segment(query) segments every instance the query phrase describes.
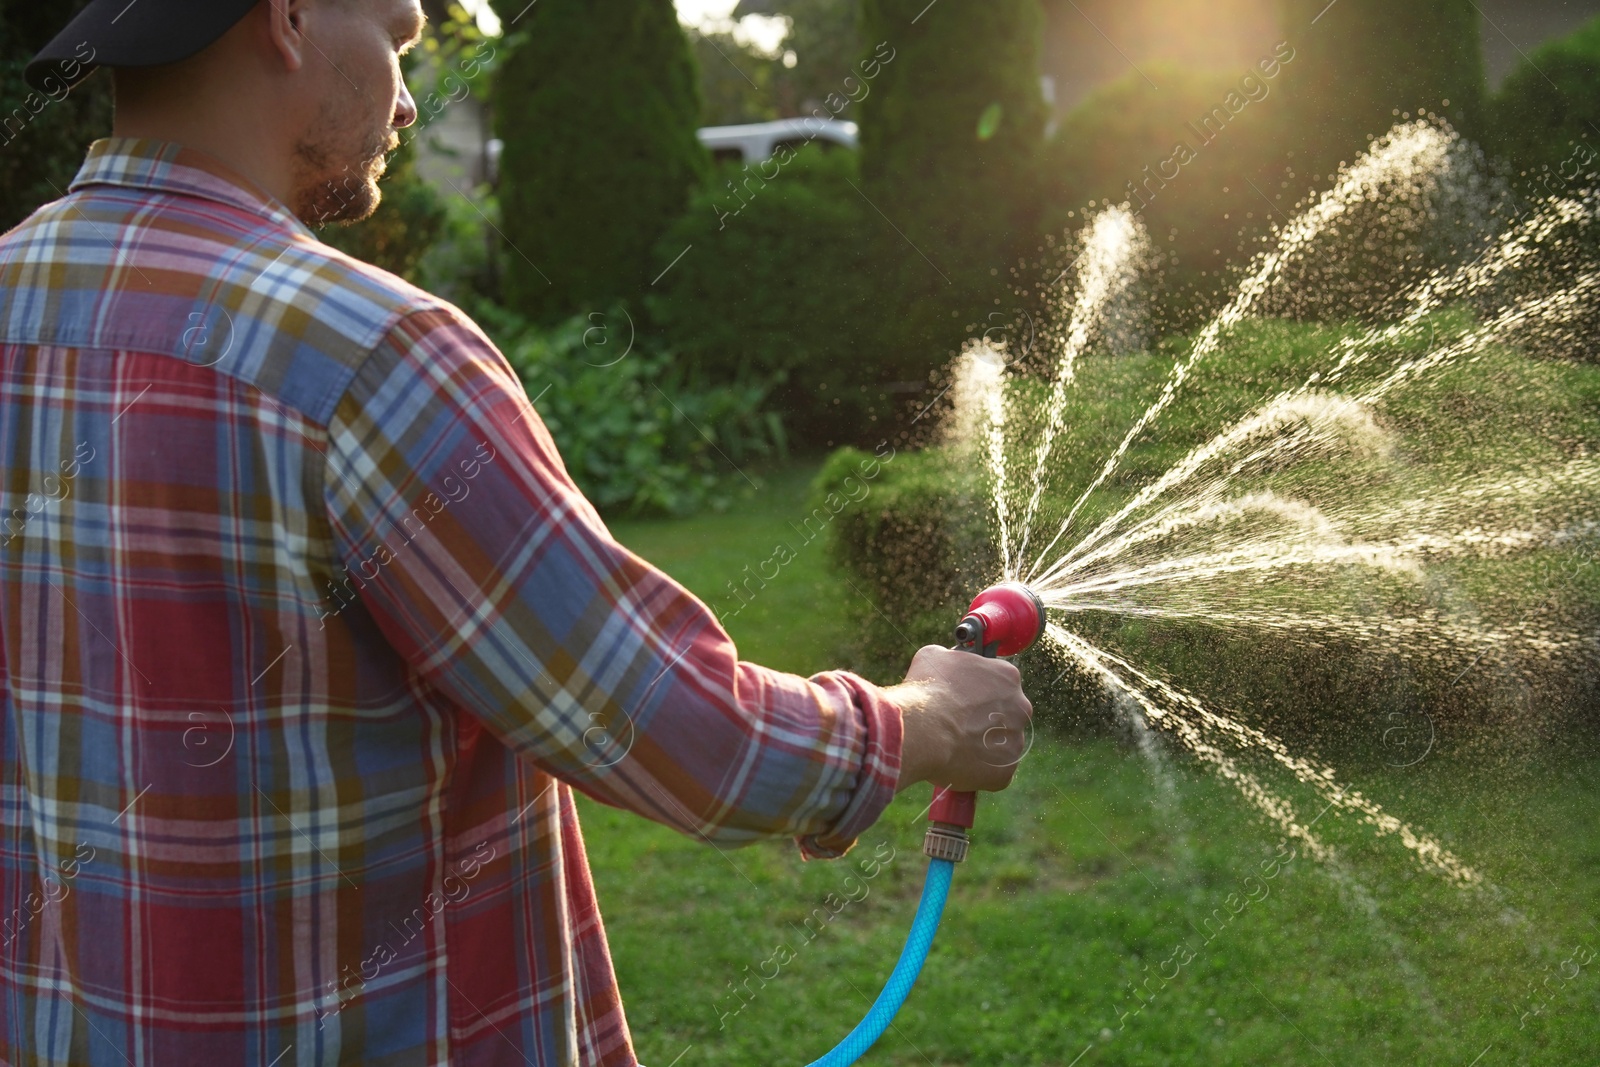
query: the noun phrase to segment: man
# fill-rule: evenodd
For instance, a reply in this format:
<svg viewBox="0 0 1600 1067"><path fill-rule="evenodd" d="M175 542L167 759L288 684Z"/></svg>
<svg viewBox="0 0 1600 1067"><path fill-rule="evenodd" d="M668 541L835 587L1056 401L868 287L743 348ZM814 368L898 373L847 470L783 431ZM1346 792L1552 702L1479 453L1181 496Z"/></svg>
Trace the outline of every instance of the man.
<svg viewBox="0 0 1600 1067"><path fill-rule="evenodd" d="M386 154L416 114L398 60L423 29L414 0L96 0L28 68L33 85L72 83L104 64L115 71L115 136L95 143L71 189L0 239L0 455L9 499L0 586L5 684L0 716L0 1061L13 1065L636 1064L585 859L572 788L724 847L792 835L807 857L841 856L902 788L923 780L968 789L1004 789L1015 769L984 754L984 732L1017 735L1031 711L1010 665L933 647L917 652L905 684L884 690L843 671L803 679L744 663L708 608L616 542L575 487L507 362L454 306L318 243L305 222L369 215Z"/></svg>

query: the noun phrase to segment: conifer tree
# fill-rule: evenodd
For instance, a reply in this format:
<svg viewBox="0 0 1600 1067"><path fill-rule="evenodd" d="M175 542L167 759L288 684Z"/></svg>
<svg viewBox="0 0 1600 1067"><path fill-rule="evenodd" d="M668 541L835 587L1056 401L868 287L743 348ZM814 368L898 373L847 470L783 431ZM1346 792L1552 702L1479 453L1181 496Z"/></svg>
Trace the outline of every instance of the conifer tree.
<svg viewBox="0 0 1600 1067"><path fill-rule="evenodd" d="M986 315L1009 306L1009 272L1019 255L1033 250L1041 204L1038 164L1046 116L1040 85L1042 14L1037 0L954 0L929 6L925 0L862 0L863 47L881 70L860 105L863 193L890 223L880 235L889 289L886 343L906 349L908 374L942 363L971 325L986 324Z"/></svg>
<svg viewBox="0 0 1600 1067"><path fill-rule="evenodd" d="M506 240L504 298L512 308L541 320L560 319L641 295L661 266L651 258L652 245L686 206L692 188L705 176L709 162L695 135L701 109L694 62L671 0L614 0L600 5L582 0L542 0L533 6L506 0L496 5L503 20L513 20L493 93L496 134L503 140L499 194Z"/></svg>

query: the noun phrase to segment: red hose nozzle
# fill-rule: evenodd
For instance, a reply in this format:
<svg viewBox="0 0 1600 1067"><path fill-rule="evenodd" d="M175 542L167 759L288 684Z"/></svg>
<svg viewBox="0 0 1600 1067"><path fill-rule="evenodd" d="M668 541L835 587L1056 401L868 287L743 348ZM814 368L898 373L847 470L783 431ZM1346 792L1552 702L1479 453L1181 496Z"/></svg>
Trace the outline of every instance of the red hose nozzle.
<svg viewBox="0 0 1600 1067"><path fill-rule="evenodd" d="M973 600L967 614L956 628L955 635L958 647L990 657L1009 657L1020 653L1033 645L1044 632L1045 612L1041 599L1031 590L1018 582L1007 582L986 589Z"/></svg>
<svg viewBox="0 0 1600 1067"><path fill-rule="evenodd" d="M1013 656L1031 647L1043 634L1046 618L1042 600L1031 590L1018 582L1007 582L985 589L972 601L968 612L955 629L956 647L991 658ZM948 827L972 828L974 822L976 794L936 786L929 812L930 822ZM937 826L930 828L924 848L931 857L961 860L966 854L965 834L958 830L944 830Z"/></svg>

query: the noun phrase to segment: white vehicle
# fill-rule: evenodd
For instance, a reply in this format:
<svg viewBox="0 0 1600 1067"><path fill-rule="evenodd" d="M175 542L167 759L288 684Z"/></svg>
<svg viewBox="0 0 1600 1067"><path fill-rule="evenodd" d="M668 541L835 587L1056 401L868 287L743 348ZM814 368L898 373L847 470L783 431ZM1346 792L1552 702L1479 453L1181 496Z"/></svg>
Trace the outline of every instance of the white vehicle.
<svg viewBox="0 0 1600 1067"><path fill-rule="evenodd" d="M706 127L697 130L697 138L718 162L729 160L749 164L768 160L783 144L795 149L807 143L818 143L855 150L858 146L858 125L852 121L799 117L759 123ZM490 183L498 181L499 160L504 146L501 138L492 138L485 143L485 172Z"/></svg>
<svg viewBox="0 0 1600 1067"><path fill-rule="evenodd" d="M839 146L853 150L858 147L858 126L854 122L835 119L824 119L808 116L757 123L700 128L697 132L698 139L718 162L728 160L755 163L771 158L780 146L787 145L793 148L812 142Z"/></svg>

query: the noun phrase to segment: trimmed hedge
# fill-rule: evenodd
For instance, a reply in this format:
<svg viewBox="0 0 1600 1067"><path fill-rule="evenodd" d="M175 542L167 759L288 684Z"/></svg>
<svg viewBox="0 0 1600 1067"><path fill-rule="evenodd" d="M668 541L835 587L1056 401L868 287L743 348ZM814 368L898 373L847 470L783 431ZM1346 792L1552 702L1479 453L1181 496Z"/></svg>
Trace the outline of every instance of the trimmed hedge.
<svg viewBox="0 0 1600 1067"><path fill-rule="evenodd" d="M1405 653L1393 642L1092 613L1053 617L1098 644L1271 732L1328 753L1392 755L1393 727L1458 727L1461 744L1486 735L1472 728L1494 722L1533 742L1579 724L1594 730L1600 663L1544 659L1526 650L1486 657L1464 676L1473 652ZM1551 470L1600 440L1600 367L1533 359L1508 349L1489 349L1478 359L1433 375L1427 388L1393 396L1376 414L1395 439L1396 461L1372 459L1359 475L1349 461L1262 470L1249 487L1274 487L1313 503L1365 491L1374 502L1428 498L1436 490L1485 473L1484 449L1517 471ZM999 576L982 474L957 450L903 453L879 476L870 501L839 516L830 553L835 567L874 602L853 602L854 660L885 682L900 677L910 651L923 642L950 644L950 630L974 594ZM1578 634L1600 631L1600 540L1578 528L1567 545L1495 560L1459 560L1433 566L1425 586L1365 573L1297 587L1288 602L1263 597L1248 575L1240 579L1229 609L1291 610L1315 614L1324 595L1348 607L1356 589L1379 618L1439 607L1469 626L1479 617L1503 627L1541 620ZM1245 324L1224 358L1203 365L1167 414L1129 450L1118 474L1078 520L1083 531L1193 448L1298 379L1344 334L1341 329L1271 321ZM1147 403L1156 395L1177 351L1120 357L1092 356L1082 364L1039 530L1071 502ZM1042 720L1099 730L1115 721L1098 682L1044 651L1019 662ZM836 489L858 456L844 452L818 476L817 493ZM1447 336L1471 323L1459 312L1433 322ZM1420 355L1430 341L1426 327L1406 345ZM1024 411L1039 390L1031 383L1020 386ZM1541 709L1536 722L1522 720L1530 698Z"/></svg>
<svg viewBox="0 0 1600 1067"><path fill-rule="evenodd" d="M831 565L853 584L851 632L855 637L849 656L866 673L884 682L899 680L916 649L926 643L950 644L950 632L997 563L982 520L986 503L979 473L950 450L900 451L889 454L866 499L842 511L830 526L828 549ZM811 507L824 508L830 493L850 497L849 481L873 456L849 447L833 452L813 483Z"/></svg>

